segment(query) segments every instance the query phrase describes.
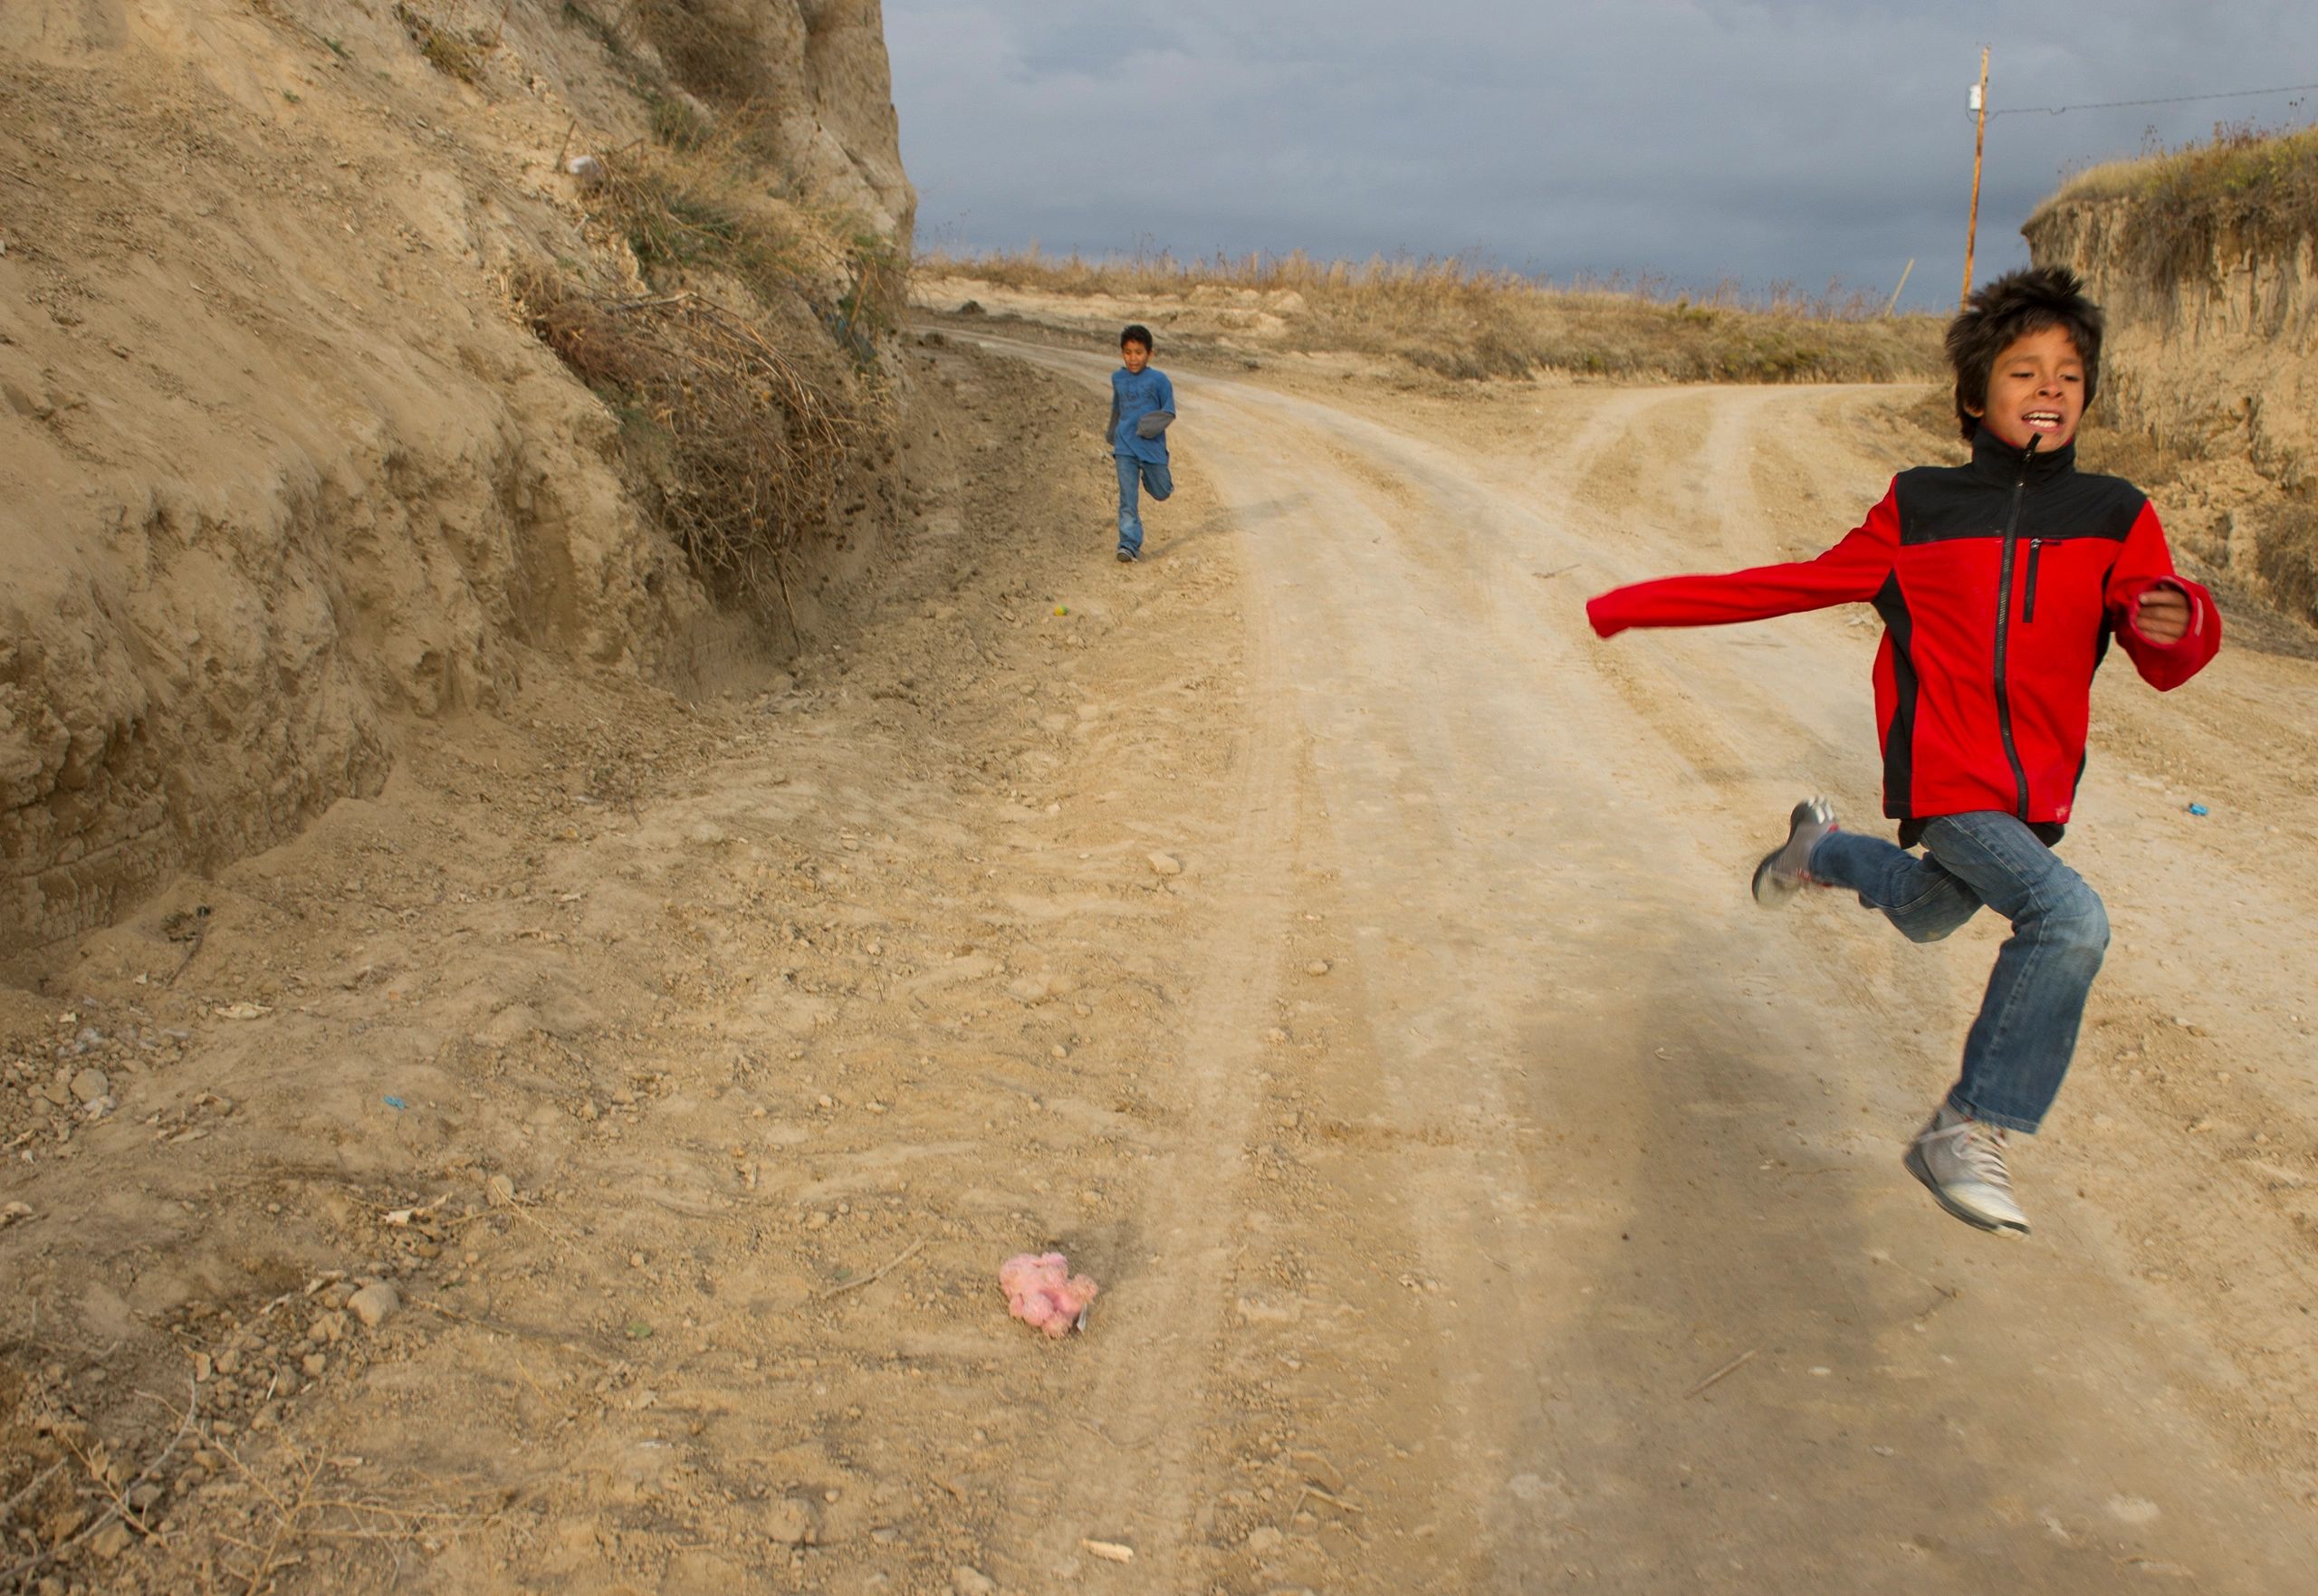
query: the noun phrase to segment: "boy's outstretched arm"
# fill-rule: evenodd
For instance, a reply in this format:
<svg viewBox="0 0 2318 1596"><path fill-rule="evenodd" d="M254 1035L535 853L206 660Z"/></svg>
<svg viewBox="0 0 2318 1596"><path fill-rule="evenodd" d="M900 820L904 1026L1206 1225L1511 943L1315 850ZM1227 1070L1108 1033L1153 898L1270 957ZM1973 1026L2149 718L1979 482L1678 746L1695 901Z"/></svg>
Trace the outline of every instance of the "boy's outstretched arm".
<svg viewBox="0 0 2318 1596"><path fill-rule="evenodd" d="M1631 626L1691 626L1748 621L1873 598L1889 576L1898 547L1897 489L1888 492L1859 527L1815 559L1761 567L1726 574L1671 577L1616 588L1588 600L1588 622L1605 638Z"/></svg>
<svg viewBox="0 0 2318 1596"><path fill-rule="evenodd" d="M2221 643L2221 616L2206 588L2176 574L2162 530L2153 508L2145 502L2131 529L2107 583L2105 600L2111 625L2141 677L2160 691L2170 690L2195 675L2217 654Z"/></svg>

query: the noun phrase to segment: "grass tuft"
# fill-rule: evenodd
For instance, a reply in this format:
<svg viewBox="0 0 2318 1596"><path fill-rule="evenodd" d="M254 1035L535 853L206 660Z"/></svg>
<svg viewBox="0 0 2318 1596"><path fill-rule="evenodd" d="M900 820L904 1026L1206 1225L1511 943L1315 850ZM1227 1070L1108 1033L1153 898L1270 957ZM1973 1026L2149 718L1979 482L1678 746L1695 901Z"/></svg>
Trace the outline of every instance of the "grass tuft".
<svg viewBox="0 0 2318 1596"><path fill-rule="evenodd" d="M437 70L465 83L474 84L480 81L484 59L498 45L496 37L489 34L462 35L435 23L433 19L398 0L394 12L427 62Z"/></svg>
<svg viewBox="0 0 2318 1596"><path fill-rule="evenodd" d="M684 148L669 147L607 158L605 180L584 200L593 218L625 242L646 282L664 290L686 285L690 272L722 272L744 287L766 310L781 310L809 293L819 250L790 222L790 215L758 203L738 174L720 137Z"/></svg>
<svg viewBox="0 0 2318 1596"><path fill-rule="evenodd" d="M709 147L715 134L710 121L684 100L647 91L645 94L649 136L660 147L687 153L696 152Z"/></svg>
<svg viewBox="0 0 2318 1596"><path fill-rule="evenodd" d="M575 0L563 0L559 15L564 25L574 27L593 37L613 60L626 63L633 54L628 42L615 23Z"/></svg>

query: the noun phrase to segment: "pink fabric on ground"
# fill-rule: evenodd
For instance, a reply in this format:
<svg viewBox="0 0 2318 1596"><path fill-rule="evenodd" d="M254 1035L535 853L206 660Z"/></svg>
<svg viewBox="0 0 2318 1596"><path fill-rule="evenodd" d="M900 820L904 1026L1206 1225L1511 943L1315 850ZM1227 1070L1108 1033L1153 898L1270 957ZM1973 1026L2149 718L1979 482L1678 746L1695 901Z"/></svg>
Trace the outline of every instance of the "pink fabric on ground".
<svg viewBox="0 0 2318 1596"><path fill-rule="evenodd" d="M1068 1333L1086 1306L1097 1295L1098 1285L1087 1275L1071 1275L1067 1258L1058 1252L1040 1255L1017 1255L1000 1266L999 1283L1008 1296L1011 1314L1056 1339Z"/></svg>

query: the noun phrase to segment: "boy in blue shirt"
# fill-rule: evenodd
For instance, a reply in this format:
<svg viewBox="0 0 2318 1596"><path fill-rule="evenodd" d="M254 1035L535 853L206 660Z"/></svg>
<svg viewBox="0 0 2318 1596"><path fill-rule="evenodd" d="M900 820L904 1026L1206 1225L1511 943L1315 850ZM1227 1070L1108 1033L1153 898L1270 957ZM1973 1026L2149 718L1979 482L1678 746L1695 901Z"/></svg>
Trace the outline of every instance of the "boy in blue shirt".
<svg viewBox="0 0 2318 1596"><path fill-rule="evenodd" d="M1106 435L1115 460L1119 487L1117 560L1126 564L1139 559L1144 533L1138 506L1138 490L1147 490L1154 501L1165 501L1173 492L1164 433L1176 413L1172 384L1164 373L1148 365L1153 350L1153 336L1146 327L1137 323L1125 328L1119 338L1123 367L1112 375L1113 403Z"/></svg>

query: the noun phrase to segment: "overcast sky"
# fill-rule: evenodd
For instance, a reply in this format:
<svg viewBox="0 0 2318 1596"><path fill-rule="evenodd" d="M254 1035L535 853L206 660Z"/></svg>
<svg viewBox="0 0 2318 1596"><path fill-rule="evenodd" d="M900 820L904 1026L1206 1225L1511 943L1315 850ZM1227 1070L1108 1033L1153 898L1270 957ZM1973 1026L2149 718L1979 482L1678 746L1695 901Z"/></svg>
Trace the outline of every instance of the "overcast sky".
<svg viewBox="0 0 2318 1596"><path fill-rule="evenodd" d="M1992 45L1992 110L2318 82L2318 10L2310 0L2045 0L2040 5L1564 0L884 0L905 162L921 194L920 244L967 250L1039 244L1055 253L1307 251L1325 257L1463 253L1551 278L1652 273L1691 288L1734 276L1754 291L1781 280L1888 291L1913 255L1908 304L1952 307L1960 274L1974 134L1966 105L1983 41ZM2170 144L2208 133L2217 119L2297 126L2318 120L2318 93L1991 118L1978 248L1981 274L2026 262L2017 226L2065 171L2140 150L2150 129Z"/></svg>

